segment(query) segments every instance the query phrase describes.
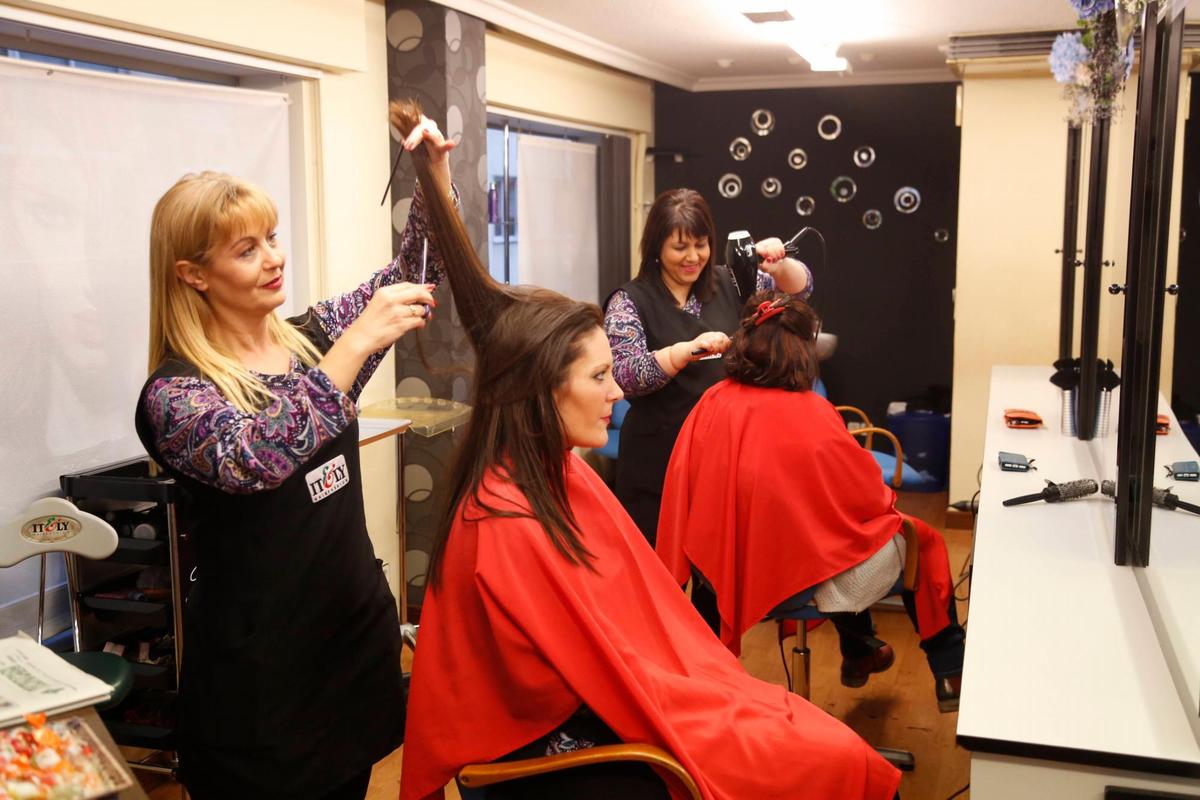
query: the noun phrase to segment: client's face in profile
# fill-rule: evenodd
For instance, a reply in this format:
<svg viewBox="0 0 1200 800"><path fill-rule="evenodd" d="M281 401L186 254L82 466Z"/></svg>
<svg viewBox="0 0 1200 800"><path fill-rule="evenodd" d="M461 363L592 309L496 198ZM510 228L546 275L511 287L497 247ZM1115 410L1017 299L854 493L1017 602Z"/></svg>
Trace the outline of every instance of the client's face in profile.
<svg viewBox="0 0 1200 800"><path fill-rule="evenodd" d="M607 430L611 417L613 404L622 398L623 394L612 374L612 354L605 332L597 326L580 338L580 355L570 365L564 380L554 393L557 410L563 423L567 447L602 447L607 441Z"/></svg>

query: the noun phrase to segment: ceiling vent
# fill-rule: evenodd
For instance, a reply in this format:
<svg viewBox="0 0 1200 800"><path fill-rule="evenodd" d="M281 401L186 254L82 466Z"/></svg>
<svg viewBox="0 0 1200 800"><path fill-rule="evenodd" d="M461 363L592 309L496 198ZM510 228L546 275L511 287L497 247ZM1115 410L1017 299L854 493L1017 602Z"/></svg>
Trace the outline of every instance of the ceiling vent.
<svg viewBox="0 0 1200 800"><path fill-rule="evenodd" d="M781 22L793 21L795 19L789 11L785 10L777 10L775 11L753 12L743 12L744 16L752 22L756 23Z"/></svg>
<svg viewBox="0 0 1200 800"><path fill-rule="evenodd" d="M951 35L946 53L949 61L956 61L1004 57L1031 57L1048 56L1055 38L1059 35L1059 31L968 35ZM1186 24L1184 30L1182 46L1184 50L1200 50L1200 24Z"/></svg>
<svg viewBox="0 0 1200 800"><path fill-rule="evenodd" d="M950 36L947 59L953 61L1002 57L1048 56L1054 40L1058 35L1058 30L1048 32L1033 32Z"/></svg>

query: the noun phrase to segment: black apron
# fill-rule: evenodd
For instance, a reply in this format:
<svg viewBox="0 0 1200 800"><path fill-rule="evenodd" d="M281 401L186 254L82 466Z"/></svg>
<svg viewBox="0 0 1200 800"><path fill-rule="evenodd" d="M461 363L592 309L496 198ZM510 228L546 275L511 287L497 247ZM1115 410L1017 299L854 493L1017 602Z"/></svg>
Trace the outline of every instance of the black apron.
<svg viewBox="0 0 1200 800"><path fill-rule="evenodd" d="M184 645L177 728L182 780L197 797L317 797L355 777L403 743L404 703L401 685L399 622L394 599L369 541L364 516L356 420L276 489L243 495L229 494L165 467L140 398L135 423L145 449L184 489L180 516L195 550L197 570L184 610ZM193 365L170 360L149 379L198 374ZM324 352L330 343L319 331L306 331Z"/></svg>
<svg viewBox="0 0 1200 800"><path fill-rule="evenodd" d="M707 389L725 377L723 360L714 359L690 363L662 388L647 395L629 398L630 408L622 425L615 481L616 494L648 539L654 543L663 481L675 441L686 417ZM741 303L727 267L714 265L714 296L702 306L700 317L696 317L681 309L660 280L632 280L622 287L636 307L645 332L648 351L654 351L681 341L690 340L707 331L720 331L731 335L739 324Z"/></svg>

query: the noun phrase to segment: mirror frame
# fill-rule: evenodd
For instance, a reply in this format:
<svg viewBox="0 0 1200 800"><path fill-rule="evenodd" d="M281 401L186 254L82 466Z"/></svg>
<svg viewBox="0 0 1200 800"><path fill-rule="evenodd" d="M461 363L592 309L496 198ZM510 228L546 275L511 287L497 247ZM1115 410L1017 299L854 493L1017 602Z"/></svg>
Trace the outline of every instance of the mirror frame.
<svg viewBox="0 0 1200 800"><path fill-rule="evenodd" d="M1164 15L1157 0L1147 2L1142 33L1129 227L1122 363L1123 376L1118 427L1115 544L1115 564L1144 567L1149 565L1152 499L1166 273L1184 19L1182 4L1166 0Z"/></svg>

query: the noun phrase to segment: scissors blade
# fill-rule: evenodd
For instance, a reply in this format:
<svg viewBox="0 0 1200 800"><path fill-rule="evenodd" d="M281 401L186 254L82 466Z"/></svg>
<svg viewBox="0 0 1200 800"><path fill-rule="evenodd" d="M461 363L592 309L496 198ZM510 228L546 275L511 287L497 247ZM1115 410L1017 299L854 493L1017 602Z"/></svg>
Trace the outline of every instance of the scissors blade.
<svg viewBox="0 0 1200 800"><path fill-rule="evenodd" d="M420 278L420 282L423 286L426 281L426 273L428 254L428 239L426 236L423 240L423 245L421 267Z"/></svg>

